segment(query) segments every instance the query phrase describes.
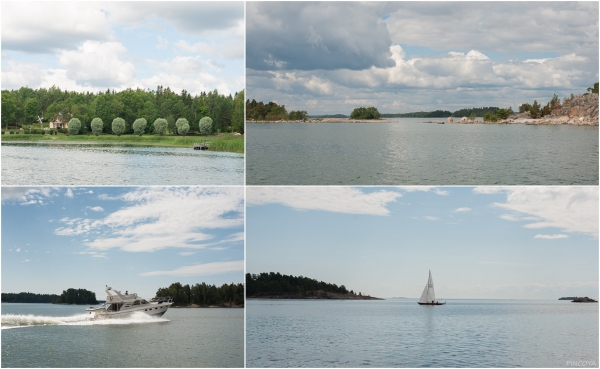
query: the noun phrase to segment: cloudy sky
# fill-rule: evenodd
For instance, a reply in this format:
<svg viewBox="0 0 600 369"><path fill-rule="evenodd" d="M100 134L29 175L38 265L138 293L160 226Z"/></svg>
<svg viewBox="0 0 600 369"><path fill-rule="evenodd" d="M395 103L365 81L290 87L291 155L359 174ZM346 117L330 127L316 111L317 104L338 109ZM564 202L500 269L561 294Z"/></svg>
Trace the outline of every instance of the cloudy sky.
<svg viewBox="0 0 600 369"><path fill-rule="evenodd" d="M247 187L247 273L271 272L306 276L379 297L420 297L431 269L438 298L485 298L554 299L571 295L598 297L598 187L485 187L481 188L463 187L354 188L348 187Z"/></svg>
<svg viewBox="0 0 600 369"><path fill-rule="evenodd" d="M243 188L129 187L50 188L2 187L2 292L60 293L69 288L83 288L93 291L100 300L105 297L104 286L108 285L121 290L134 291L147 298L153 298L158 288L167 287L172 283L192 284L204 282L220 286L224 283L242 283L244 270L243 219Z"/></svg>
<svg viewBox="0 0 600 369"><path fill-rule="evenodd" d="M536 100L546 103L556 93L561 97L584 92L598 80L599 29L598 22L598 2L442 2L349 3L345 2L247 2L247 81L248 97L261 101L275 101L291 110L307 110L310 114L339 113L348 114L357 106L376 106L381 113L427 111L440 109L453 111L463 108L487 106L512 107L516 110L521 103Z"/></svg>
<svg viewBox="0 0 600 369"><path fill-rule="evenodd" d="M183 88L194 95L217 88L223 94L233 93L244 88L244 2L6 2L2 2L1 28L2 34L2 89L17 89L24 86L33 88L57 86L63 89L79 91L104 91L108 88L119 90L136 87L155 89L157 85L168 86L178 94Z"/></svg>

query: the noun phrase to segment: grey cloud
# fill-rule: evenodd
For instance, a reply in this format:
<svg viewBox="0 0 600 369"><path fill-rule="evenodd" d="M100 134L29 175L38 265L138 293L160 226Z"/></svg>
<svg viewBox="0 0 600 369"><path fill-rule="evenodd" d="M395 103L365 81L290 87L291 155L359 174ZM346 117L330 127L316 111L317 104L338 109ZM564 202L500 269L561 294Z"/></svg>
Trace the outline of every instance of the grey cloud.
<svg viewBox="0 0 600 369"><path fill-rule="evenodd" d="M439 3L425 2L406 2L386 20L393 42L408 45L421 45L437 50L460 49L474 49L484 52L490 51L501 52L554 52L564 54L575 52L579 55L586 55L598 57L598 2L443 2Z"/></svg>
<svg viewBox="0 0 600 369"><path fill-rule="evenodd" d="M383 67L393 66L389 49L391 41L386 25L381 19L380 13L385 11L380 3L370 4L339 2L312 2L248 2L247 7L247 67L259 70L288 70L337 69L344 68L356 70L366 69L372 66Z"/></svg>
<svg viewBox="0 0 600 369"><path fill-rule="evenodd" d="M105 7L108 11L110 20L120 24L141 23L153 18L160 18L166 20L179 31L188 34L196 35L217 30L226 30L237 26L244 18L244 2L213 1L209 2L176 2L164 1L162 2L132 2L114 3Z"/></svg>

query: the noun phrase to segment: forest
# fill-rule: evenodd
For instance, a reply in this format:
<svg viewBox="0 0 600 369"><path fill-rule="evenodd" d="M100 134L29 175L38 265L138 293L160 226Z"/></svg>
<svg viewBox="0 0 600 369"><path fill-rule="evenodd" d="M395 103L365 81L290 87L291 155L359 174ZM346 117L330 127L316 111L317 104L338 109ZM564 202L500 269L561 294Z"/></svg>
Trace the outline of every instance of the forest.
<svg viewBox="0 0 600 369"><path fill-rule="evenodd" d="M239 306L244 306L244 284L224 284L220 287L213 285L208 285L205 283L197 283L191 286L187 284L186 285L176 282L165 288L159 288L155 297L173 297L174 306L182 306L192 304L203 306L215 305L228 306L236 305Z"/></svg>
<svg viewBox="0 0 600 369"><path fill-rule="evenodd" d="M55 294L37 294L26 292L19 293L1 293L1 302L4 303L53 303L60 297Z"/></svg>
<svg viewBox="0 0 600 369"><path fill-rule="evenodd" d="M253 99L252 101L248 100L246 102L246 118L250 120L259 121L297 120L305 121L308 119L308 115L306 111L292 111L288 113L284 105L281 106L274 102L270 102L266 104L262 102L257 102Z"/></svg>
<svg viewBox="0 0 600 369"><path fill-rule="evenodd" d="M57 304L74 304L83 305L94 304L98 304L95 293L84 289L77 289L69 288L60 295L57 300L52 303Z"/></svg>
<svg viewBox="0 0 600 369"><path fill-rule="evenodd" d="M243 133L244 129L244 90L229 96L221 95L217 90L193 96L184 89L178 94L167 87L157 86L156 90L128 89L117 92L109 90L100 93L66 91L54 86L48 89L42 87L36 90L26 87L11 91L1 90L1 112L2 124L7 130L9 126L18 127L39 124L38 117L43 117L43 124L59 117L67 122L72 118L78 118L81 123L80 133L92 132L91 122L95 118L100 118L103 124L102 133L107 134L112 133L112 123L115 118L122 118L125 122L125 134L134 133L133 122L142 117L148 122L144 134L154 134L154 121L159 118L166 119L168 131L173 135L177 130L176 121L184 117L189 123L189 133L198 132L200 119L206 117L212 118L212 133L229 132L233 131Z"/></svg>
<svg viewBox="0 0 600 369"><path fill-rule="evenodd" d="M277 272L269 272L271 273L250 274L246 274L247 297L257 297L281 294L295 294L321 290L321 291L338 293L343 294L354 294L354 291L348 291L344 285L339 286L310 278L301 276L297 277L289 275L283 275Z"/></svg>

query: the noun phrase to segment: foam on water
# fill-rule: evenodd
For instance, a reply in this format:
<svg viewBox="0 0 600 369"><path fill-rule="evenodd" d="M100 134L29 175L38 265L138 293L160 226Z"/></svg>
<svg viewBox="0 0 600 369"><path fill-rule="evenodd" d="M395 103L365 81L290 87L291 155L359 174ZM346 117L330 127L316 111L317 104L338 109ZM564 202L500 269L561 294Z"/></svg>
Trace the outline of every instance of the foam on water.
<svg viewBox="0 0 600 369"><path fill-rule="evenodd" d="M99 325L116 325L139 324L161 322L167 322L170 320L160 317L153 317L141 312L136 312L127 317L110 319L94 320L92 314L81 314L70 316L59 317L51 316L47 316L12 314L1 315L1 330L7 329L28 327L50 325L72 325L76 326Z"/></svg>

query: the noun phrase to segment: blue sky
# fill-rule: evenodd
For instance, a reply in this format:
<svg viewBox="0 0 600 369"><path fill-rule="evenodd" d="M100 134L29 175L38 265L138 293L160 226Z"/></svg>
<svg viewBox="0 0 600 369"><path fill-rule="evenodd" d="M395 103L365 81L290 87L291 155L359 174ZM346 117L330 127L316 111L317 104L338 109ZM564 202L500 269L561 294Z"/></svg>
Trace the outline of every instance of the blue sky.
<svg viewBox="0 0 600 369"><path fill-rule="evenodd" d="M304 187L281 188L249 187L247 191L247 251L246 271L250 273L271 272L304 276L345 286L349 289L380 297L419 297L427 281L428 270L432 271L437 296L444 298L526 298L552 299L573 295L598 297L598 187L517 187L499 188L443 187L384 188Z"/></svg>
<svg viewBox="0 0 600 369"><path fill-rule="evenodd" d="M119 91L128 88L156 89L157 85L168 86L178 93L184 89L193 94L218 89L220 93L232 94L244 88L244 2L2 2L2 89L17 89L24 86L33 88L57 86L63 89L79 91L104 91L108 88Z"/></svg>
<svg viewBox="0 0 600 369"><path fill-rule="evenodd" d="M108 285L120 290L134 291L145 297L153 297L159 287L167 287L172 283L192 284L204 282L209 284L242 283L244 270L243 219L243 188L157 187L36 187L2 187L2 292L60 293L69 288L83 288L93 291L99 299L105 298L104 286Z"/></svg>
<svg viewBox="0 0 600 369"><path fill-rule="evenodd" d="M556 93L560 97L583 93L598 80L599 52L598 2L261 2L249 1L247 5L247 96L258 101L274 101L291 110L306 110L310 114L351 113L352 109L361 106L376 106L381 113L403 113L416 111L447 110L454 111L463 108L493 106L517 109L520 104L537 100L544 105Z"/></svg>

